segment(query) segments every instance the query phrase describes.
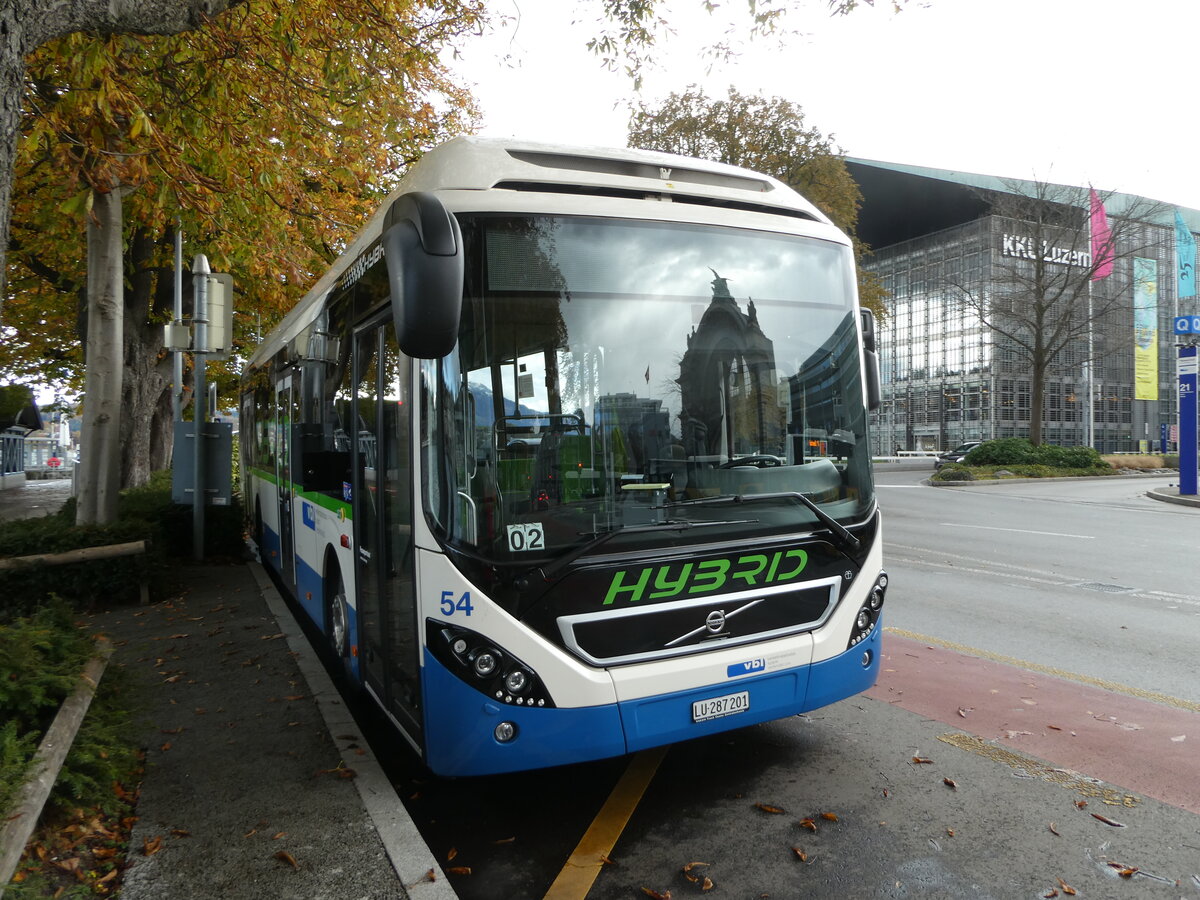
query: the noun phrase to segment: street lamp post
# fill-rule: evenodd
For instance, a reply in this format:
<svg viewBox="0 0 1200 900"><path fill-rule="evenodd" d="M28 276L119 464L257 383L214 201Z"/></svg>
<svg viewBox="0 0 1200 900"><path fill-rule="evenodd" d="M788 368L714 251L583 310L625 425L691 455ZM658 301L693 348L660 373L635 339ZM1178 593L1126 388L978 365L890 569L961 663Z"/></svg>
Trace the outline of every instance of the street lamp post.
<svg viewBox="0 0 1200 900"><path fill-rule="evenodd" d="M193 501L193 557L198 561L204 559L205 496L204 489L204 427L207 416L206 402L207 398L206 370L208 339L207 284L210 268L205 254L197 254L194 258L192 270L194 290L194 381L193 452L194 456Z"/></svg>

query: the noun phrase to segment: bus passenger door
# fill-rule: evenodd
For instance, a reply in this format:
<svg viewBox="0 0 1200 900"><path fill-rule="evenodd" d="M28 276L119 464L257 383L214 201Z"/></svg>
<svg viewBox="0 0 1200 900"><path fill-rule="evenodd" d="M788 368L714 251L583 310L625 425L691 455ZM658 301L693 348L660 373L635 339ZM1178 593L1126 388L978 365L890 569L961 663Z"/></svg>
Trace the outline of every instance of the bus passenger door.
<svg viewBox="0 0 1200 900"><path fill-rule="evenodd" d="M356 441L353 498L356 538L359 629L359 659L368 688L420 749L421 745L421 710L419 676L419 628L415 600L410 443L410 412L411 376L409 360L399 352L390 318L359 330L355 337L355 387Z"/></svg>
<svg viewBox="0 0 1200 900"><path fill-rule="evenodd" d="M292 481L291 463L292 397L292 379L289 374L275 383L276 470L280 551L279 570L285 583L295 586L294 534L292 515L294 487Z"/></svg>

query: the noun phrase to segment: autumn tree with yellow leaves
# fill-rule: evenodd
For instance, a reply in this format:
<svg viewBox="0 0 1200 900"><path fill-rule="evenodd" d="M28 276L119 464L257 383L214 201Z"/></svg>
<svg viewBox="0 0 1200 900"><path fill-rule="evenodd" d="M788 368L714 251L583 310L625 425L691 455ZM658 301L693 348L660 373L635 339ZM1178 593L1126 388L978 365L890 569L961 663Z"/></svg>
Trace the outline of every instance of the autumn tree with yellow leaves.
<svg viewBox="0 0 1200 900"><path fill-rule="evenodd" d="M169 258L173 235L181 227L192 246L208 253L215 269L233 271L238 282L236 331L264 331L329 261L405 165L430 145L471 124L471 100L451 82L438 54L484 27L484 0L114 0L108 2L13 0L0 13L0 272L14 279L4 297L0 370L39 381L78 377L87 340L84 491L80 521L104 521L113 515L117 486L137 484L170 459L169 390L159 335L170 304ZM599 31L590 48L611 66L620 58L634 77L664 25L657 0L595 0ZM751 36L778 34L788 9L820 5L840 14L873 0L750 0ZM16 197L9 266L4 258L11 198Z"/></svg>
<svg viewBox="0 0 1200 900"><path fill-rule="evenodd" d="M109 521L118 487L137 484L170 460L170 360L162 350L162 324L169 319L173 295L172 254L175 228L181 227L193 252L206 252L214 270L237 274L235 334L258 334L270 327L331 261L412 161L429 147L470 127L474 113L469 95L452 83L439 55L481 27L482 3L408 0L248 0L199 29L174 37L71 35L41 47L28 61L25 116L18 159L5 324L18 334L0 362L12 370L23 361L48 360L53 376L77 375L87 335L83 466L96 455L95 509L80 503L81 521ZM94 417L104 417L108 437L85 433ZM76 336L64 324L80 321Z"/></svg>
<svg viewBox="0 0 1200 900"><path fill-rule="evenodd" d="M27 57L45 43L79 31L100 34L132 32L142 34L175 34L199 27L224 10L246 0L109 0L99 3L88 0L57 0L53 4L40 0L7 0L0 7L0 288L3 284L5 251L8 237L13 168L19 135ZM3 296L0 290L0 311Z"/></svg>

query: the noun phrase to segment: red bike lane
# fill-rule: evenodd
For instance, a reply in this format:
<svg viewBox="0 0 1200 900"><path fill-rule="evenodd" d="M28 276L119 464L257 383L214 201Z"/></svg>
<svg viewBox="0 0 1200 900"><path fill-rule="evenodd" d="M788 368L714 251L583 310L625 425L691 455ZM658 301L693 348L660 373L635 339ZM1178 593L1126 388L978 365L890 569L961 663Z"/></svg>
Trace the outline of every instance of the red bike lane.
<svg viewBox="0 0 1200 900"><path fill-rule="evenodd" d="M1004 661L972 655L969 649L889 632L884 635L880 678L867 695L1059 768L1112 784L1200 815L1200 704L1096 682L1076 681L1040 667L1023 668L1019 660Z"/></svg>

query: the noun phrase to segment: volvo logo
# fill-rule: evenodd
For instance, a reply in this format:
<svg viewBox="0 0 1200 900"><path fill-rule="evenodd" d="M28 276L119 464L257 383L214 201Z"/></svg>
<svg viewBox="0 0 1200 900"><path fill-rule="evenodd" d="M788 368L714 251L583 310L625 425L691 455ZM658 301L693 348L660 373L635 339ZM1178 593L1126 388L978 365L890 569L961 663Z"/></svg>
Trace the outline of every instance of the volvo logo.
<svg viewBox="0 0 1200 900"><path fill-rule="evenodd" d="M758 598L742 604L729 612L721 609L711 610L706 616L703 624L674 639L663 644L663 648L670 648L687 643L694 643L700 640L706 640L705 633L723 640L737 639L737 635L725 630L728 621L734 617L765 602L766 598Z"/></svg>

